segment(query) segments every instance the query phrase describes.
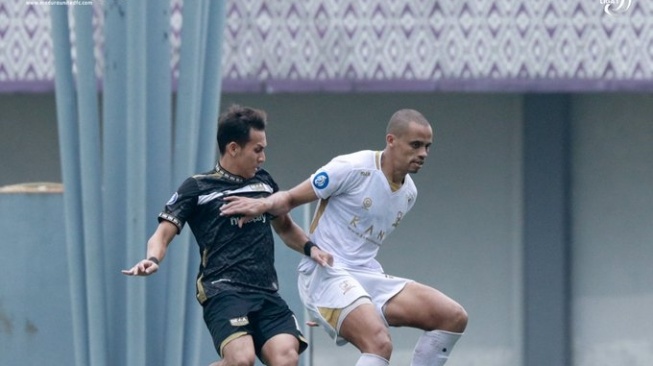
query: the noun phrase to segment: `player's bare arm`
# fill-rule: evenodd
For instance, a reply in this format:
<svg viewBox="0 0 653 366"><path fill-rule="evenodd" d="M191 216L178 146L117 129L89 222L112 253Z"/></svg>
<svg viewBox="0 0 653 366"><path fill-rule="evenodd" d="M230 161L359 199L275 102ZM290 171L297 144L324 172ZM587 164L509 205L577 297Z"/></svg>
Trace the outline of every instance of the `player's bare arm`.
<svg viewBox="0 0 653 366"><path fill-rule="evenodd" d="M291 219L290 215L286 214L275 218L272 222L272 226L276 232L288 247L302 254L307 254L305 250L306 245L309 239L303 230ZM331 266L333 263L333 258L331 254L322 250L317 246L310 246L308 250L312 259L322 266Z"/></svg>
<svg viewBox="0 0 653 366"><path fill-rule="evenodd" d="M131 276L148 276L158 271L159 265L165 256L169 244L178 232L177 226L168 221L162 221L148 241L147 246L147 252L145 258L137 263L132 268L120 271L124 274Z"/></svg>
<svg viewBox="0 0 653 366"><path fill-rule="evenodd" d="M226 204L221 207L221 215L240 215L244 216L239 220L240 225L266 212L276 216L280 216L288 213L292 209L300 205L317 200L317 197L308 179L295 187L288 191L281 191L265 198L259 198L255 199L246 197L236 196L225 197Z"/></svg>

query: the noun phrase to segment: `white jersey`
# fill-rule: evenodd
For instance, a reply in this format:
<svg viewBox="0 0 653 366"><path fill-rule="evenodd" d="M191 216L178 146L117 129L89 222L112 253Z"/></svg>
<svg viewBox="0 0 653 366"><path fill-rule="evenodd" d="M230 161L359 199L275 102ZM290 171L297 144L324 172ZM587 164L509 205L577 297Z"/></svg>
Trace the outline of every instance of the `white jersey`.
<svg viewBox="0 0 653 366"><path fill-rule="evenodd" d="M382 272L382 268L375 258L384 240L399 224L407 212L413 207L417 194L416 186L408 174L401 187L393 191L381 168L381 151L366 150L336 157L311 176L312 185L316 195L320 198L310 229L310 238L321 248L334 256L334 266L344 268L355 268ZM300 271L312 266L316 263L306 256L300 264Z"/></svg>

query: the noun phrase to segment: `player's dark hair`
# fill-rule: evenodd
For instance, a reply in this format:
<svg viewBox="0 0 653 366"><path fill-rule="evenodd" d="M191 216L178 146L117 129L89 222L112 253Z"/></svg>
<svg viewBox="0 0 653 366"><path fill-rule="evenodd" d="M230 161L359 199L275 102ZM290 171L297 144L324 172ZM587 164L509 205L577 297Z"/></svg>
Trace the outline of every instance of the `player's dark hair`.
<svg viewBox="0 0 653 366"><path fill-rule="evenodd" d="M261 131L265 130L267 116L264 111L234 104L229 107L228 110L219 117L218 124L217 141L220 154L224 154L228 144L233 141L242 146L246 145L250 139L250 129Z"/></svg>

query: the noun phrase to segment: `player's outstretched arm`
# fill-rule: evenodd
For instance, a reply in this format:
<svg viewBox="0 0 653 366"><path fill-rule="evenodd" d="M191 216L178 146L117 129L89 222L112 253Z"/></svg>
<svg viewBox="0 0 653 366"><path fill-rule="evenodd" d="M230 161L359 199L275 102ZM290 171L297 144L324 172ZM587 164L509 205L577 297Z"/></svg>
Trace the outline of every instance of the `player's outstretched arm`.
<svg viewBox="0 0 653 366"><path fill-rule="evenodd" d="M285 214L274 219L272 222L273 227L279 236L289 248L293 249L298 252L309 256L315 261L322 266L329 266L333 265L333 258L331 254L322 250L316 245L312 243L304 232L292 219L289 214Z"/></svg>
<svg viewBox="0 0 653 366"><path fill-rule="evenodd" d="M225 197L226 203L220 208L222 216L241 215L239 222L240 226L255 217L267 212L275 216L281 216L286 214L293 208L306 203L314 201L318 198L313 189L309 180L307 180L288 191L280 191L268 197L255 199L239 196L233 196Z"/></svg>
<svg viewBox="0 0 653 366"><path fill-rule="evenodd" d="M158 271L160 262L164 259L169 244L178 232L177 226L168 221L163 220L158 226L156 230L149 240L148 239L146 258L136 263L132 268L122 270L121 272L126 275L133 276L148 276Z"/></svg>
<svg viewBox="0 0 653 366"><path fill-rule="evenodd" d="M158 270L159 264L152 258L144 259L140 261L130 269L125 269L121 270L122 273L129 276L147 276L154 273Z"/></svg>

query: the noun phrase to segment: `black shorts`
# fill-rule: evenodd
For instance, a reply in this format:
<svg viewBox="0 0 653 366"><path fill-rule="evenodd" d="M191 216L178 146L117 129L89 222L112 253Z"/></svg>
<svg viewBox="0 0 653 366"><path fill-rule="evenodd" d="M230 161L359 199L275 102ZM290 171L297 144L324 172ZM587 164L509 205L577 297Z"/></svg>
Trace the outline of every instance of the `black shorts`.
<svg viewBox="0 0 653 366"><path fill-rule="evenodd" d="M203 305L204 320L212 337L215 348L219 355L223 358L222 349L229 341L246 334L252 336L257 356L261 359L261 350L266 341L278 334L292 334L299 340L299 354L307 348L308 343L301 332L296 318L283 299L277 293L271 294L260 292L242 292L230 290L222 292L208 299Z"/></svg>

